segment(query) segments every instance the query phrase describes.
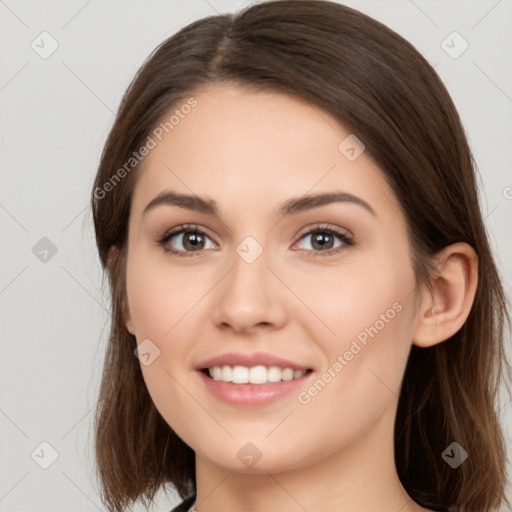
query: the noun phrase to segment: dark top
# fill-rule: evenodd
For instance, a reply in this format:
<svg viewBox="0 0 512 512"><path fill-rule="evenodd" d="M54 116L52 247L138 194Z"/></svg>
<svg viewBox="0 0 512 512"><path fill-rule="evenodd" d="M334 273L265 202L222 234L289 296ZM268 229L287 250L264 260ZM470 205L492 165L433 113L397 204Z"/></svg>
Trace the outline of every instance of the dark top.
<svg viewBox="0 0 512 512"><path fill-rule="evenodd" d="M196 494L193 494L187 498L178 505L173 509L169 512L187 512L194 502L196 498Z"/></svg>
<svg viewBox="0 0 512 512"><path fill-rule="evenodd" d="M196 498L196 494L193 494L187 498L181 503L169 512L187 512L194 502ZM428 507L433 510L437 510L441 512L448 512L448 509L444 508L436 507L435 505ZM421 505L425 507L428 505Z"/></svg>

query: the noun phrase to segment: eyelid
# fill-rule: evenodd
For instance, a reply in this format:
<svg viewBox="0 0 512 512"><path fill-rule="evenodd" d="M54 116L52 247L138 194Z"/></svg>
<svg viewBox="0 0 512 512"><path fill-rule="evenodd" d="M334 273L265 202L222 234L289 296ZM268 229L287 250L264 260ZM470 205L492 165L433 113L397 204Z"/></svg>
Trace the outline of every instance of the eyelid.
<svg viewBox="0 0 512 512"><path fill-rule="evenodd" d="M177 226L173 228L166 230L160 239L164 239L180 234L184 232L192 231L196 231L206 235L214 241L214 237L211 235L209 230L201 225L189 223L185 223Z"/></svg>
<svg viewBox="0 0 512 512"><path fill-rule="evenodd" d="M309 234L313 231L319 231L323 230L335 232L333 233L338 234L343 234L348 238L353 239L353 236L351 232L345 228L340 227L323 222L318 223L311 226L308 226L299 231L296 237L300 239L305 235Z"/></svg>

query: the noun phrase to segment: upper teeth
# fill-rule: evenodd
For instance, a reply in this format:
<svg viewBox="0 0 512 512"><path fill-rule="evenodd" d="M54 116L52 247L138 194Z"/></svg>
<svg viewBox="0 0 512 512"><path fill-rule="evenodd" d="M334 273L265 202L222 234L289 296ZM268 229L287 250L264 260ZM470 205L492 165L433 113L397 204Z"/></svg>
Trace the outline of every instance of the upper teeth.
<svg viewBox="0 0 512 512"><path fill-rule="evenodd" d="M249 383L254 384L260 384L270 382L278 382L281 380L287 381L302 377L306 372L306 370L294 370L291 368L281 368L277 366L266 367L262 365L249 368L244 366L235 366L226 365L222 366L217 366L208 369L210 376L215 380L221 380L225 382L231 382L239 384Z"/></svg>

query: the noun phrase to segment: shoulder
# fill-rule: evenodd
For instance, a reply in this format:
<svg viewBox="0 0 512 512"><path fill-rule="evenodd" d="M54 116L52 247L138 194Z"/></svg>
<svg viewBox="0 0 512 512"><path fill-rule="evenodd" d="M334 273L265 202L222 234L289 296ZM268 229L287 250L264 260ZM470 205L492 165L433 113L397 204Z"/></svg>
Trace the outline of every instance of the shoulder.
<svg viewBox="0 0 512 512"><path fill-rule="evenodd" d="M194 494L190 496L189 496L174 508L169 512L187 512L194 502L195 501L196 495Z"/></svg>

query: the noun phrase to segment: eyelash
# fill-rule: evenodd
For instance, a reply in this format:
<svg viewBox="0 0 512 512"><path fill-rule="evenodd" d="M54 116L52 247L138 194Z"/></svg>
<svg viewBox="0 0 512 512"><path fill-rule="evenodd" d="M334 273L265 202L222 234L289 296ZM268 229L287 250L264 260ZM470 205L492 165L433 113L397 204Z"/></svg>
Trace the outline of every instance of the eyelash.
<svg viewBox="0 0 512 512"><path fill-rule="evenodd" d="M303 249L298 251L304 253L309 257L325 256L325 257L334 255L354 245L354 240L344 233L329 225L319 225L302 234L299 239L300 240L306 236L317 232L326 233L337 237L343 242L342 246L324 251L307 250ZM196 233L210 237L200 229L197 225L189 224L183 224L165 233L163 237L158 240L158 245L163 247L164 251L179 257L193 257L202 251L184 251L171 249L166 246L167 242L176 235L183 233L191 232Z"/></svg>

